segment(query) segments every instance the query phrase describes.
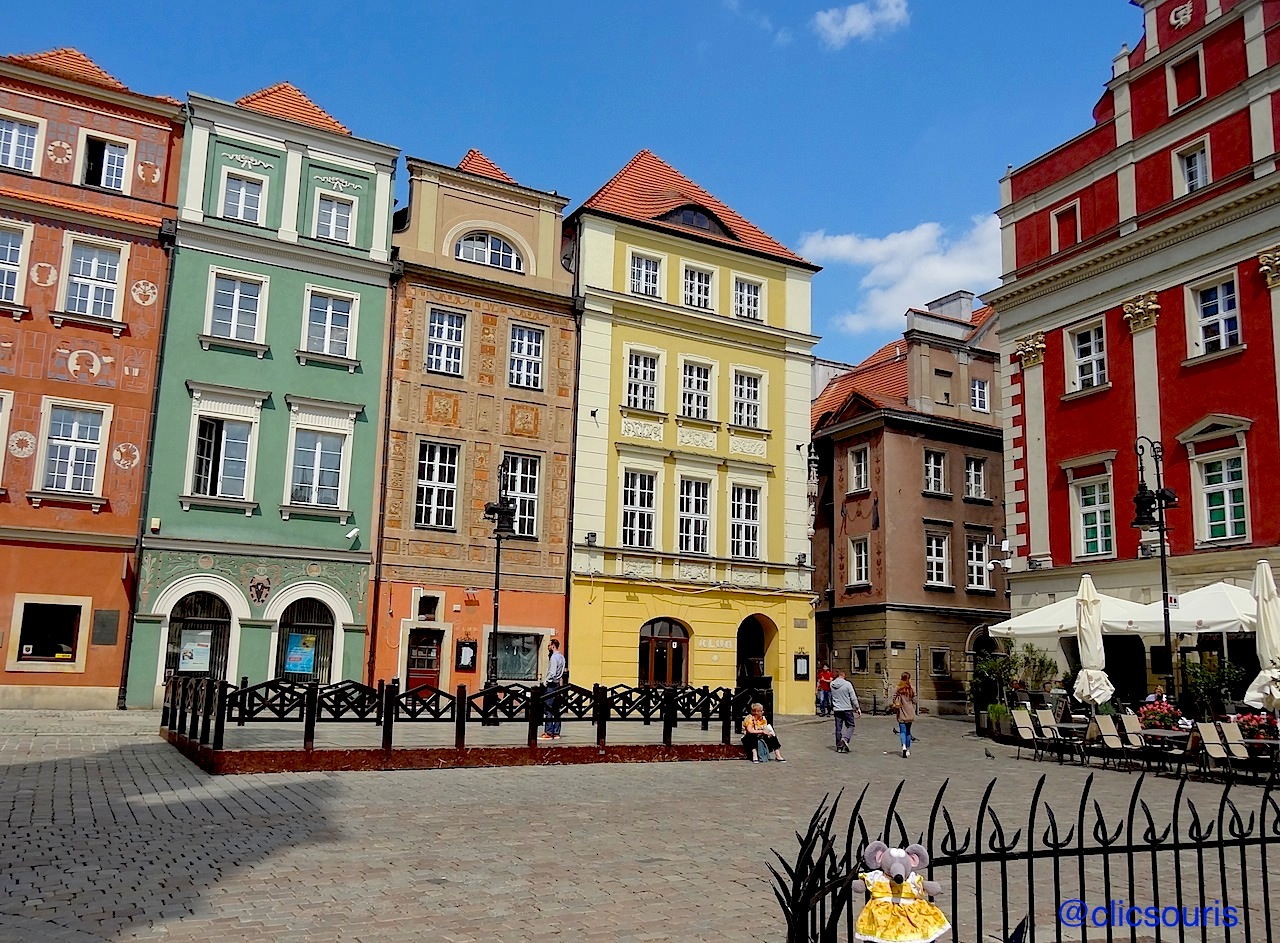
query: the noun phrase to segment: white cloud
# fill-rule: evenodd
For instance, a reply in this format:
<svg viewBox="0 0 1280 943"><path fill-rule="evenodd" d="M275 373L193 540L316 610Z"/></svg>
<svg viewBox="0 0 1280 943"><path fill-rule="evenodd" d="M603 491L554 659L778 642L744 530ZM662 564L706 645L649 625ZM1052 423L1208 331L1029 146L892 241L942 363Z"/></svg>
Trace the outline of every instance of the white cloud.
<svg viewBox="0 0 1280 943"><path fill-rule="evenodd" d="M832 8L815 14L812 22L814 28L829 47L839 49L856 39L870 39L879 33L886 32L907 25L910 19L906 0L868 0L839 8Z"/></svg>
<svg viewBox="0 0 1280 943"><path fill-rule="evenodd" d="M723 6L733 14L742 18L763 31L770 34L778 45L788 45L793 39L791 31L787 28L776 28L770 17L760 11L742 6L741 0L722 0Z"/></svg>
<svg viewBox="0 0 1280 943"><path fill-rule="evenodd" d="M799 250L802 256L817 262L849 265L867 271L858 284L864 293L857 306L836 316L830 323L838 330L853 334L876 331L902 330L902 318L908 307L920 307L931 300L962 289L980 292L997 284L1001 268L1000 224L994 214L972 217L971 226L956 239L949 239L943 225L928 221L911 229L876 238L853 234L829 235L822 231L806 234Z"/></svg>

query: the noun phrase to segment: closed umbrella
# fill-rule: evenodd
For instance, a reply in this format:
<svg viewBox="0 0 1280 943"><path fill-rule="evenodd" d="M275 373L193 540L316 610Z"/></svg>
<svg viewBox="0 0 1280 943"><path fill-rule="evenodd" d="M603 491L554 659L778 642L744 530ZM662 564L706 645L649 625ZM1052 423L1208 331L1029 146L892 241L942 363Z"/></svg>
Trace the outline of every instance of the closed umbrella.
<svg viewBox="0 0 1280 943"><path fill-rule="evenodd" d="M1252 593L1257 601L1256 628L1256 644L1261 671L1251 684L1245 696L1245 703L1271 711L1280 710L1280 595L1277 591L1275 579L1269 564L1265 560L1257 562Z"/></svg>
<svg viewBox="0 0 1280 943"><path fill-rule="evenodd" d="M1114 693L1114 688L1105 671L1105 657L1102 630L1102 601L1090 576L1086 573L1082 578L1076 597L1077 634L1082 667L1075 681L1074 694L1078 700L1095 706L1109 701Z"/></svg>

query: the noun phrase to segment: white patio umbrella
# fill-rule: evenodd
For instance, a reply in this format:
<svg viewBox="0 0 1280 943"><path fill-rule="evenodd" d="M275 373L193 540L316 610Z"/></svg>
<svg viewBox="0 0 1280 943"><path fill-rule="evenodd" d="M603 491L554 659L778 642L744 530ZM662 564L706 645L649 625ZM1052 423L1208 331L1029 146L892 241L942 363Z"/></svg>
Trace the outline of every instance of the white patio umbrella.
<svg viewBox="0 0 1280 943"><path fill-rule="evenodd" d="M1223 582L1217 582L1206 586L1180 593L1176 607L1170 609L1170 625L1172 634L1192 636L1204 634L1222 635L1244 631L1254 631L1256 602L1248 589ZM1127 631L1153 637L1163 637L1163 602L1158 599L1142 607L1141 613L1122 622L1111 618L1104 608L1104 631Z"/></svg>
<svg viewBox="0 0 1280 943"><path fill-rule="evenodd" d="M1258 562L1254 577L1253 594L1257 601L1256 626L1256 642L1261 671L1248 688L1244 699L1248 704L1274 712L1280 710L1280 598L1273 573L1266 560Z"/></svg>
<svg viewBox="0 0 1280 943"><path fill-rule="evenodd" d="M1105 657L1102 630L1102 601L1089 574L1084 574L1075 599L1077 615L1077 634L1082 667L1075 681L1074 694L1078 700L1095 706L1109 701L1114 693L1114 688L1105 671Z"/></svg>

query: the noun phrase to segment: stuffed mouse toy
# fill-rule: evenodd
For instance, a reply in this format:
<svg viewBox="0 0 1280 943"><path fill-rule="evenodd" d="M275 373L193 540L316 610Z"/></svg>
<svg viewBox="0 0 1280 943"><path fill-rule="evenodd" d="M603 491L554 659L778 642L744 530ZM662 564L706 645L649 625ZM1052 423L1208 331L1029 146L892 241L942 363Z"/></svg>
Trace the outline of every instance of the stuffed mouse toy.
<svg viewBox="0 0 1280 943"><path fill-rule="evenodd" d="M918 870L928 866L929 856L923 845L913 844L904 849L891 848L881 841L874 841L865 849L864 860L868 870L852 885L854 892L870 892L871 898L857 919L854 938L872 943L930 943L945 934L951 927L944 914L927 897L939 895L943 889L939 883L924 879Z"/></svg>

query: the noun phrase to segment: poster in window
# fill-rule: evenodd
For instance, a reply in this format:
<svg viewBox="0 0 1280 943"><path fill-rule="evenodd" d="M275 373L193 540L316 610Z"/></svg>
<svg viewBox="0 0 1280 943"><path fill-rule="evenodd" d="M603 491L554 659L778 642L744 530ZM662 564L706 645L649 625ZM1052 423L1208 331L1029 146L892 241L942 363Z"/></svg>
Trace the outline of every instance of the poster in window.
<svg viewBox="0 0 1280 943"><path fill-rule="evenodd" d="M473 639L461 639L456 642L456 652L455 669L463 671L475 671L477 666L477 642Z"/></svg>
<svg viewBox="0 0 1280 943"><path fill-rule="evenodd" d="M316 636L312 634L289 633L285 662L285 671L290 673L309 674L314 672L315 660Z"/></svg>
<svg viewBox="0 0 1280 943"><path fill-rule="evenodd" d="M178 672L207 672L210 667L212 640L212 630L195 630L183 629L181 637Z"/></svg>

